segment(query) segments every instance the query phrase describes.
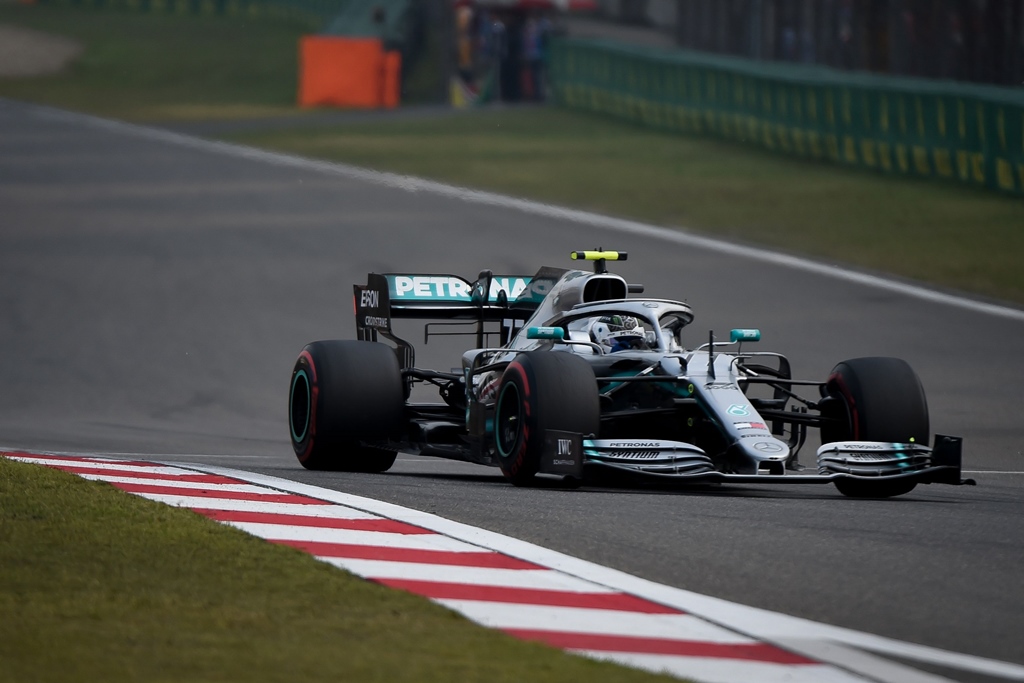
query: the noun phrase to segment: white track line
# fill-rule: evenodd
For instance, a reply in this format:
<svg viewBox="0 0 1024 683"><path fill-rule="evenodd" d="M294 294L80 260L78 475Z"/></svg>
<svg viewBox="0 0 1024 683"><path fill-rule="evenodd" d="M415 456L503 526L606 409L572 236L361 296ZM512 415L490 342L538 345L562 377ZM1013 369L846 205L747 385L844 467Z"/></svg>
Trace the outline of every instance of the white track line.
<svg viewBox="0 0 1024 683"><path fill-rule="evenodd" d="M56 468L70 468L96 470L98 477L100 472L123 472L126 468L125 464L113 463L105 463L68 459L34 458L18 456L18 460L44 465ZM194 470L187 470L175 467L166 467L156 466L148 469L147 473L164 477L153 481L164 481L178 477L197 474ZM118 476L114 474L108 476Z"/></svg>
<svg viewBox="0 0 1024 683"><path fill-rule="evenodd" d="M313 171L412 192L424 192L475 204L488 205L571 222L622 234L648 237L679 245L698 248L812 273L888 291L923 300L1008 319L1024 322L1024 310L974 300L906 283L772 251L764 247L750 247L694 234L683 229L670 229L649 224L483 191L460 187L414 177L375 171L341 163L322 161L230 143L205 139L167 130L34 105L23 105L39 119L78 125L84 125L183 147L285 167Z"/></svg>
<svg viewBox="0 0 1024 683"><path fill-rule="evenodd" d="M433 534L426 535L385 533L381 532L339 529L325 529L321 528L238 522L226 522L230 525L257 536L275 541L289 541L413 549L446 551L455 553L464 552L480 552L478 546L446 536Z"/></svg>
<svg viewBox="0 0 1024 683"><path fill-rule="evenodd" d="M322 517L334 519L372 519L378 516L361 511L329 505L310 505L286 503L262 502L247 500L215 499L165 494L137 493L140 497L176 507L225 511L257 511L272 514L284 514Z"/></svg>
<svg viewBox="0 0 1024 683"><path fill-rule="evenodd" d="M512 569L448 566L442 567L424 563L321 557L322 560L361 576L371 576L377 579L399 579L425 581L436 580L439 573L443 573L446 581L468 585L491 586L500 586L595 593L609 591L605 587L547 569ZM479 547L473 546L474 550L479 551ZM665 616L661 615L642 615L647 616Z"/></svg>
<svg viewBox="0 0 1024 683"><path fill-rule="evenodd" d="M182 489L183 496L187 490L210 490L214 488L220 491L227 491L239 493L249 493L258 495L267 493L266 488L241 484L229 485L202 483L176 480L171 478L163 479L140 479L127 476L114 476L72 472L86 479L97 481L102 481L113 484L135 484L178 489Z"/></svg>
<svg viewBox="0 0 1024 683"><path fill-rule="evenodd" d="M464 600L444 599L439 602L461 613L476 622L492 628L519 629L535 628L539 622L549 629L573 632L610 635L624 631L639 637L684 637L699 641L742 644L754 642L750 637L709 625L706 621L687 614L640 614L591 609L558 608L554 609L546 606L488 603ZM609 628L608 624L614 624L614 628Z"/></svg>

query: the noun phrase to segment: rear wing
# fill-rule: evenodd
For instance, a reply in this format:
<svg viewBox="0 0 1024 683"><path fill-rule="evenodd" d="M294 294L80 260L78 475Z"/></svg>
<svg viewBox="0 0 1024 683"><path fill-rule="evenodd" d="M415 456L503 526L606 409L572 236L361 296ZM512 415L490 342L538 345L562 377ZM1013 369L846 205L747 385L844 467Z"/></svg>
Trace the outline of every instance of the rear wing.
<svg viewBox="0 0 1024 683"><path fill-rule="evenodd" d="M490 331L500 335L500 344L504 346L516 330L531 316L553 284L566 270L543 268L534 276L494 275L485 269L474 283L455 275L442 274L370 273L366 285L354 285L354 311L356 319L357 337L362 340L375 341L379 335L395 342L400 348L409 347L402 359L403 367L412 367L411 346L393 335L392 319L420 319L476 323L477 347L484 347L484 322L500 322L500 329Z"/></svg>

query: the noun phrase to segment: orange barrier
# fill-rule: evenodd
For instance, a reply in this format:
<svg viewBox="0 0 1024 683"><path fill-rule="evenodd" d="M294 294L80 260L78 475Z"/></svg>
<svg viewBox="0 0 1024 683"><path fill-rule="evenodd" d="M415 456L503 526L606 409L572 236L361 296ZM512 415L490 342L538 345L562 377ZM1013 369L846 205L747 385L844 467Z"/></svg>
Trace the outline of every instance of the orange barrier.
<svg viewBox="0 0 1024 683"><path fill-rule="evenodd" d="M298 104L304 107L323 106L356 107L360 108L397 107L400 100L401 54L393 51L384 51L380 40L373 38L347 38L328 36L305 36L300 39Z"/></svg>
<svg viewBox="0 0 1024 683"><path fill-rule="evenodd" d="M400 102L401 53L396 51L389 51L384 54L382 92L382 99L381 104L386 108L394 108L398 106Z"/></svg>

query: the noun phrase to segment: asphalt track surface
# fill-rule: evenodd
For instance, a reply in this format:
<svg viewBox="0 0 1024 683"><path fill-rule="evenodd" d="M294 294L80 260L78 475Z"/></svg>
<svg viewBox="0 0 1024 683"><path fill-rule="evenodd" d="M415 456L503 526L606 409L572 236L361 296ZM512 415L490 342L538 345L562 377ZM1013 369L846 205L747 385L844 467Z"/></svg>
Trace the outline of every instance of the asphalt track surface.
<svg viewBox="0 0 1024 683"><path fill-rule="evenodd" d="M1024 401L1022 397L1024 318L920 299L905 293L641 234L627 235L572 220L383 184L313 164L287 163L139 133L134 129L0 100L0 447L85 453L135 453L259 472L408 506L522 539L659 582L751 605L938 648L1024 664ZM846 500L830 486L722 487L690 490L513 488L494 469L403 455L389 473L379 475L312 473L299 468L286 438L286 391L294 357L309 340L354 337L350 286L372 271L530 274L541 264L565 266L568 251L599 246L630 251L630 260L615 268L653 296L687 299L697 310L692 343L736 326L762 329L761 349L786 353L800 378L821 379L841 359L867 355L903 356L918 370L929 396L933 431L964 436L966 466L978 487L924 487L893 501ZM457 365L461 346L451 339L418 344L418 366L447 369ZM995 680L943 670L941 674L963 680ZM421 340L419 327L405 327L407 339ZM808 443L801 460L812 463L815 443Z"/></svg>

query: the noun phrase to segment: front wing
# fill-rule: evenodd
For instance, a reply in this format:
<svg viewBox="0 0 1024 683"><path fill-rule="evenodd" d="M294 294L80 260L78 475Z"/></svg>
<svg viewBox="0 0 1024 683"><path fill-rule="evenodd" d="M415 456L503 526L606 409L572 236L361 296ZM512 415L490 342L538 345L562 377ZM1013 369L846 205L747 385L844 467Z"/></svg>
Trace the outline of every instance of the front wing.
<svg viewBox="0 0 1024 683"><path fill-rule="evenodd" d="M725 483L752 484L825 484L843 480L870 481L908 481L957 485L975 483L961 478L962 438L936 435L934 446L930 448L917 444L898 444L875 442L842 442L823 445L818 452L819 474L772 474L767 468L756 474L737 474L718 470L713 460L698 447L686 443L660 440L601 440L585 438L580 434L550 431L545 437L546 448L541 461L541 472L583 479L585 469L599 469L609 473L620 472L624 479L641 478L695 484Z"/></svg>

